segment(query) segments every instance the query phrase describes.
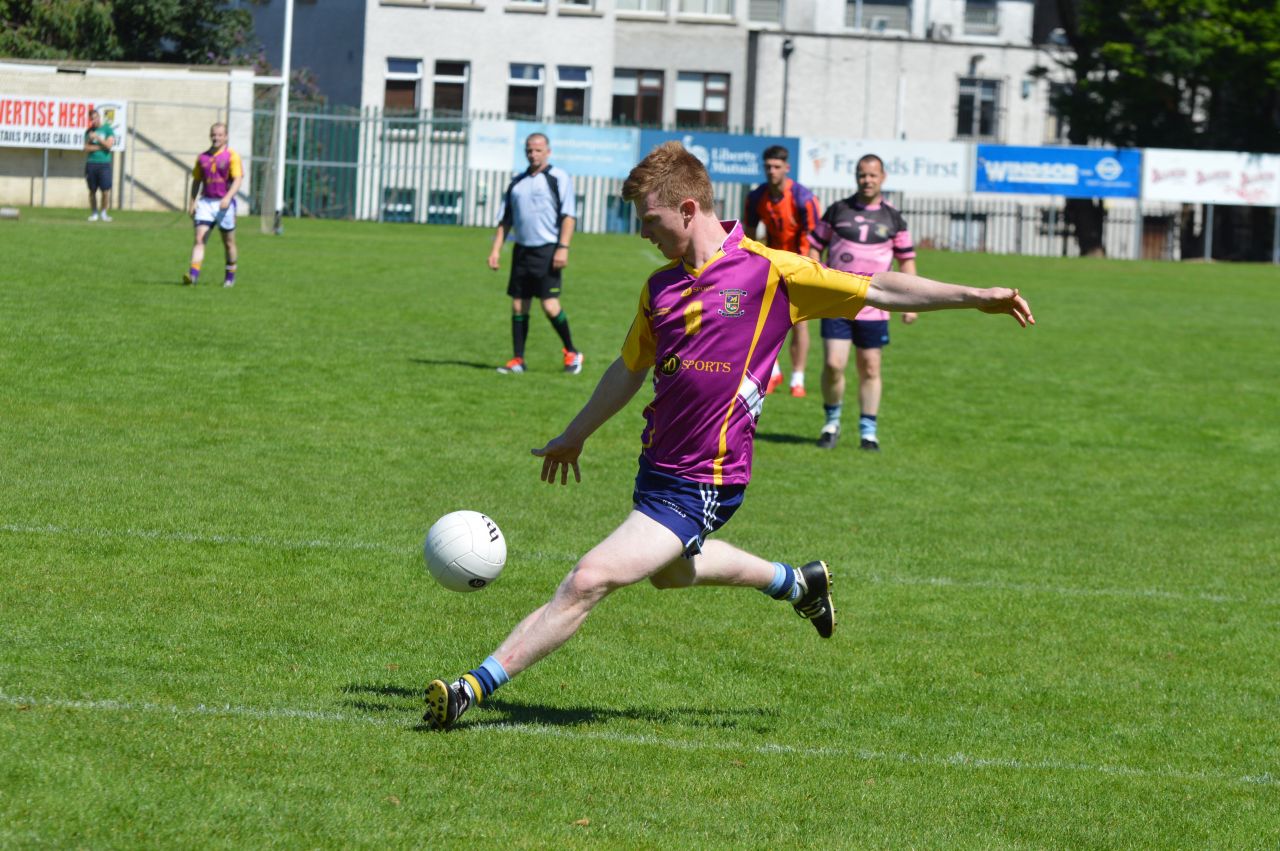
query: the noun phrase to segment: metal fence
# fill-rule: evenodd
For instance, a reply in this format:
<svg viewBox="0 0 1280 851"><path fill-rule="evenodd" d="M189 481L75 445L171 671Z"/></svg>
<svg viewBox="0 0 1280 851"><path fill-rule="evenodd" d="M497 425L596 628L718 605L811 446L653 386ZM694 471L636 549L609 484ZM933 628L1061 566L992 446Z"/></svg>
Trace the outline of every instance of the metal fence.
<svg viewBox="0 0 1280 851"><path fill-rule="evenodd" d="M393 115L376 108L357 113L305 112L289 114L285 164L285 203L287 215L391 222L494 227L502 194L511 176L507 171L471 171L467 157L468 119L427 114ZM1079 251L1073 229L1062 213L1062 199L1018 201L983 196L903 197L889 193L890 201L902 211L918 246L955 250L1039 256L1075 256ZM1178 259L1177 204L1144 210L1138 204L1119 202L1108 206L1103 235L1108 256ZM577 229L583 232L633 233L637 226L630 206L620 201L621 178L574 177L578 208ZM254 113L253 185L266 192L275 112L260 110ZM716 207L725 218L739 216L749 184L715 183ZM853 190L821 190L818 194L824 207Z"/></svg>

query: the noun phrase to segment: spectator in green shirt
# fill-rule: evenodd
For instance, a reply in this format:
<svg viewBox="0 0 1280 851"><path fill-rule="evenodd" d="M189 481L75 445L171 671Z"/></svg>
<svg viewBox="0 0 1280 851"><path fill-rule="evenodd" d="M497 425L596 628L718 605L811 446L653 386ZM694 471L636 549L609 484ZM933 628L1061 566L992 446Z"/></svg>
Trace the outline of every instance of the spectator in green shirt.
<svg viewBox="0 0 1280 851"><path fill-rule="evenodd" d="M109 215L110 201L110 191L113 183L112 150L115 143L115 135L111 126L103 124L100 113L96 108L89 111L89 126L85 133L84 146L87 156L85 173L89 192L91 214L88 221L113 221Z"/></svg>

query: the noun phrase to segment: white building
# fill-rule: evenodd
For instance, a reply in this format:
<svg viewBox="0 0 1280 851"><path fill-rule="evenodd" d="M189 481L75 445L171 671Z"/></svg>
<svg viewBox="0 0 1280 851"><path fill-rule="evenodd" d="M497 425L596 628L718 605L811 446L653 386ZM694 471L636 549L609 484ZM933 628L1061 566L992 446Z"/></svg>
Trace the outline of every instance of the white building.
<svg viewBox="0 0 1280 851"><path fill-rule="evenodd" d="M935 141L972 140L1031 145L1063 140L1049 106L1049 91L1060 69L1037 40L1036 0L395 0L296 0L293 66L309 66L333 102L350 106L530 117L550 120L697 127L780 134ZM269 57L278 65L284 0L251 3Z"/></svg>

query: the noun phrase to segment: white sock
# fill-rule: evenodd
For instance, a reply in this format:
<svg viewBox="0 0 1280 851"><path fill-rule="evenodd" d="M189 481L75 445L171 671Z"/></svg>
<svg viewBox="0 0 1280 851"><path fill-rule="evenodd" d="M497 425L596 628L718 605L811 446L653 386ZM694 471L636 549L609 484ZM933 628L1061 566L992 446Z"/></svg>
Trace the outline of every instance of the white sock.
<svg viewBox="0 0 1280 851"><path fill-rule="evenodd" d="M796 386L804 386L804 370L797 370L792 373L790 381L790 386L794 387Z"/></svg>

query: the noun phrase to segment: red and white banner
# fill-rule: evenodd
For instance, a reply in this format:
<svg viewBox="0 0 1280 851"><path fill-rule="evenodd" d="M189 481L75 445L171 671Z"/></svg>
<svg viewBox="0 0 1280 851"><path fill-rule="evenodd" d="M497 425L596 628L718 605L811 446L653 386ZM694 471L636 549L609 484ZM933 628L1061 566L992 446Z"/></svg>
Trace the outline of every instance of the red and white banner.
<svg viewBox="0 0 1280 851"><path fill-rule="evenodd" d="M23 95L0 94L0 147L20 147L75 150L83 150L85 132L88 127L88 112L95 107L100 111L104 124L111 126L116 138L113 151L118 152L124 150L127 136L126 101L111 99L94 100Z"/></svg>
<svg viewBox="0 0 1280 851"><path fill-rule="evenodd" d="M1160 149L1144 149L1142 199L1149 200L1229 205L1280 206L1280 156L1231 152Z"/></svg>

